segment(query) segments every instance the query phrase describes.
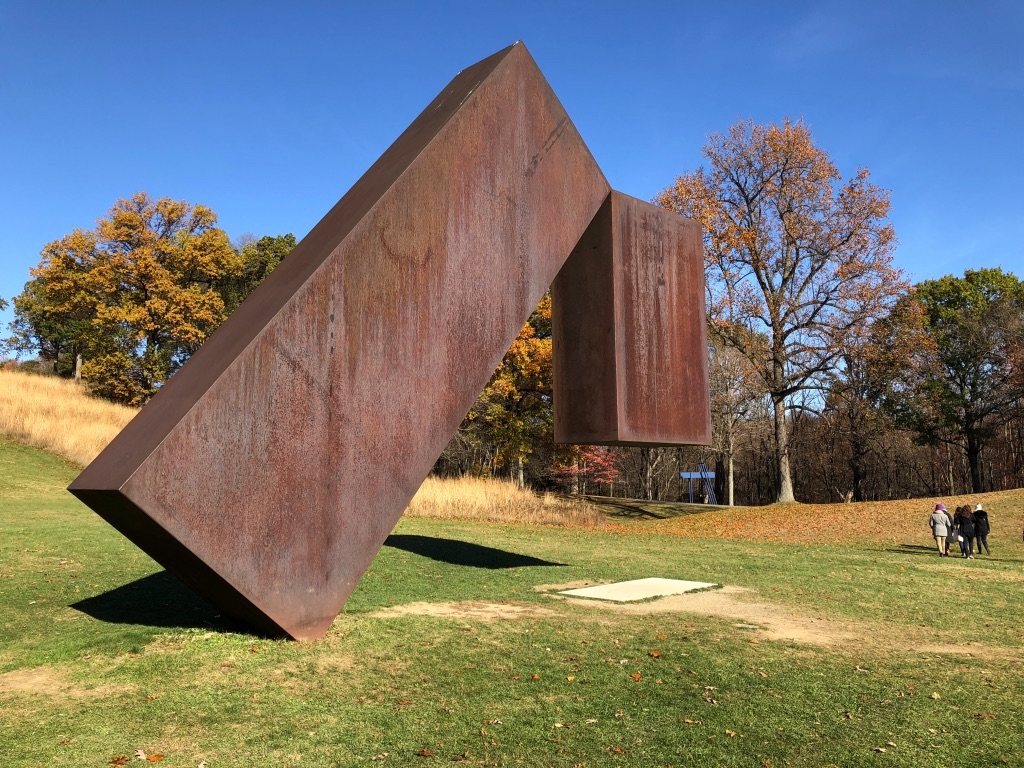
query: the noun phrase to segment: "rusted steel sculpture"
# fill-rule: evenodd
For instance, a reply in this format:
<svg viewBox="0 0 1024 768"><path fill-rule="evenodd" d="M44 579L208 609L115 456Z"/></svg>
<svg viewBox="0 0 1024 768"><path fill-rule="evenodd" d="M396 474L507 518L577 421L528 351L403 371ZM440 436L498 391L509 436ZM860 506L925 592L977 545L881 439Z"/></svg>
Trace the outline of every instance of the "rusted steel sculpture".
<svg viewBox="0 0 1024 768"><path fill-rule="evenodd" d="M557 409L566 409L559 426L564 439L594 442L708 442L709 424L703 323L703 280L698 229L679 217L613 193L602 173L527 50L520 42L461 72L278 267L68 489L165 567L224 611L266 633L308 640L324 634L524 323L572 252L572 274L557 281L558 332L572 342L559 344ZM614 329L610 343L580 325L593 322ZM601 416L592 420L579 396L602 404ZM577 342L595 353L573 351Z"/></svg>

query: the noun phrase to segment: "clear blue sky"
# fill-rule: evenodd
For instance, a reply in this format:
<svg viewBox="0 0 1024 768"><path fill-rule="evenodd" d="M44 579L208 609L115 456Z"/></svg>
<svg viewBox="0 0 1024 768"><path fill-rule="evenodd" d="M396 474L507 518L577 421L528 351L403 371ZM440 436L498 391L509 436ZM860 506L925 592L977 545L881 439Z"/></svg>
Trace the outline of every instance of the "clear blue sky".
<svg viewBox="0 0 1024 768"><path fill-rule="evenodd" d="M892 191L892 217L900 242L895 261L915 281L980 266L1001 266L1024 278L1024 248L1020 236L1024 198L1024 4L1023 0L784 2L403 2L52 2L0 0L0 297L19 293L44 244L76 228L91 228L117 199L137 191L210 205L230 235L292 233L301 238L459 70L521 38L528 46L615 189L647 199L702 162L700 150L709 132L722 132L741 117L774 123L787 116L804 119L846 177L868 165L875 183ZM4 336L11 311L0 314Z"/></svg>

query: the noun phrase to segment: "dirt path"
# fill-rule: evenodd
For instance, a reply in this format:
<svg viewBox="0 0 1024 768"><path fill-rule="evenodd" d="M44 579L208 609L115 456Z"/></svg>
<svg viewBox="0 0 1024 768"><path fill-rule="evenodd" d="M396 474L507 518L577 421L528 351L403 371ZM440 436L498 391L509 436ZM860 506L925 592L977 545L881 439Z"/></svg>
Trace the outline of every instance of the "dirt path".
<svg viewBox="0 0 1024 768"><path fill-rule="evenodd" d="M915 628L839 620L826 617L803 615L776 604L748 600L751 590L734 586L667 597L639 603L621 603L561 596L558 591L594 585L592 581L534 587L555 600L551 608L531 603L469 601L441 603L420 602L391 607L370 615L375 617L430 616L490 622L514 619L555 617L560 614L557 604L562 602L618 615L648 615L668 613L686 613L734 620L736 628L750 633L753 638L798 643L852 652L883 649L920 654L957 655L988 659L1024 660L1022 650L983 645L979 643L941 644Z"/></svg>

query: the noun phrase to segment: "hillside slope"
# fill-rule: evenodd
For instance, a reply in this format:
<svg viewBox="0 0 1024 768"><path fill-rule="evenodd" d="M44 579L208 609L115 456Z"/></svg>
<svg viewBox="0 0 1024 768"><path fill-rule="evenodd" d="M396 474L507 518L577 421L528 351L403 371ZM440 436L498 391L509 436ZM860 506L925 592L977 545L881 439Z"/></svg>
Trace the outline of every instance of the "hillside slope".
<svg viewBox="0 0 1024 768"><path fill-rule="evenodd" d="M1020 541L1024 527L1024 488L1008 491L934 498L839 504L792 504L757 507L711 508L706 512L640 522L616 523L612 526L617 530L697 538L711 538L798 543L854 543L866 541L893 544L931 545L932 539L928 521L935 504L942 502L951 513L958 505L982 503L989 514L993 529L989 539L990 546L998 547L1001 541Z"/></svg>
<svg viewBox="0 0 1024 768"><path fill-rule="evenodd" d="M84 386L71 380L0 369L0 435L63 457L82 467L89 463L137 413L137 409L115 404L88 395Z"/></svg>

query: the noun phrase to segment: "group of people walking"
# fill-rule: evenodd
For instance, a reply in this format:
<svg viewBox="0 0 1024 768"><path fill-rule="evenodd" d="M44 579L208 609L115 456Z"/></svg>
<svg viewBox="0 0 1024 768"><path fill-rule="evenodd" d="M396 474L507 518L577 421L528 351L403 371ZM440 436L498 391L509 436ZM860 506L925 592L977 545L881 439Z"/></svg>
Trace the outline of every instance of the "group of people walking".
<svg viewBox="0 0 1024 768"><path fill-rule="evenodd" d="M986 554L991 554L986 540L990 530L988 515L979 502L973 512L968 504L957 507L952 517L942 503L936 505L930 519L930 524L940 556L949 556L952 542L958 542L962 557L974 560L974 552L980 554L983 547Z"/></svg>

